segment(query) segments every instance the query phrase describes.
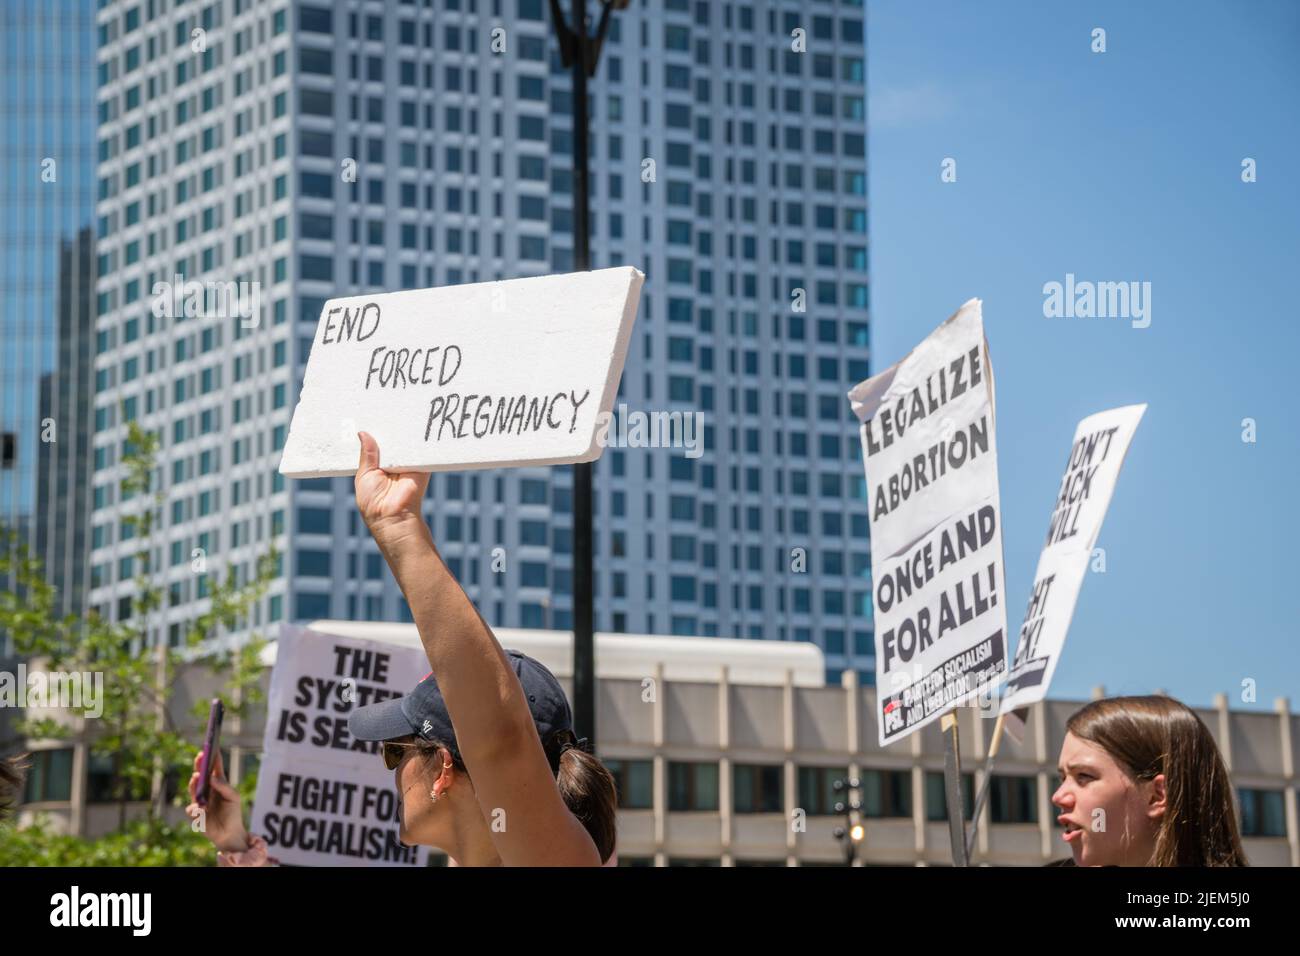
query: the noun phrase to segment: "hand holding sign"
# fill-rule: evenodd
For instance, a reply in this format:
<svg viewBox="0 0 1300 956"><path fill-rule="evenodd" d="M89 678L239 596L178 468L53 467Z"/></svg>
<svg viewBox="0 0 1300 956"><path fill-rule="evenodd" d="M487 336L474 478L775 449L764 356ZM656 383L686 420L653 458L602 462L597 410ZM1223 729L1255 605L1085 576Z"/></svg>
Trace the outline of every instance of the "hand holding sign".
<svg viewBox="0 0 1300 956"><path fill-rule="evenodd" d="M420 504L426 492L431 476L430 472L390 472L381 468L378 443L372 435L364 431L357 434L360 441L360 459L354 482L357 506L368 528L377 538L381 529L399 527L411 520L423 523Z"/></svg>

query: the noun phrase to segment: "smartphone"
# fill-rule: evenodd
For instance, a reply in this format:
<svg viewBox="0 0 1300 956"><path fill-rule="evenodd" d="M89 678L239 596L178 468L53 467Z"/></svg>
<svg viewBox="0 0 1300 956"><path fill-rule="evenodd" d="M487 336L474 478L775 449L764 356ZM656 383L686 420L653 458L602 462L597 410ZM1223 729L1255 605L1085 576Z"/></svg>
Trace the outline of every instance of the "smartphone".
<svg viewBox="0 0 1300 956"><path fill-rule="evenodd" d="M197 804L201 807L207 807L210 790L210 779L220 744L220 732L224 714L224 707L220 698L212 698L199 771L200 776L196 797Z"/></svg>

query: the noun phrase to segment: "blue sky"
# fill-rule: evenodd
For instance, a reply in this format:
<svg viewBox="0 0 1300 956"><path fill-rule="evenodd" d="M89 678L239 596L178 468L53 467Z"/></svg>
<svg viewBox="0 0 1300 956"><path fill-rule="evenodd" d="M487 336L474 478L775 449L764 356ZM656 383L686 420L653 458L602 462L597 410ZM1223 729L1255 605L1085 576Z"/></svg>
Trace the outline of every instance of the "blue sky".
<svg viewBox="0 0 1300 956"><path fill-rule="evenodd" d="M1010 630L1018 628L1074 427L1088 413L1130 403L1149 402L1100 536L1108 570L1087 575L1051 696L1081 699L1100 683L1111 694L1165 691L1196 706L1222 690L1235 708L1270 709L1279 695L1300 708L1300 629L1297 625L1300 452L1300 319L1296 304L1300 243L1300 4L1283 0L1064 4L1013 0L983 3L877 0L868 4L869 168L874 370L894 363L969 297L981 297L997 388L997 420ZM1081 280L1151 282L1151 325L1139 330L1126 319L1045 318L1043 286L1069 273ZM941 163L955 159L957 182L940 182ZM1256 160L1257 182L1242 183L1241 162ZM1095 27L1106 29L1106 52L1090 50ZM1242 680L1256 681L1256 703L1241 701ZM1244 418L1256 420L1256 443L1242 442Z"/></svg>

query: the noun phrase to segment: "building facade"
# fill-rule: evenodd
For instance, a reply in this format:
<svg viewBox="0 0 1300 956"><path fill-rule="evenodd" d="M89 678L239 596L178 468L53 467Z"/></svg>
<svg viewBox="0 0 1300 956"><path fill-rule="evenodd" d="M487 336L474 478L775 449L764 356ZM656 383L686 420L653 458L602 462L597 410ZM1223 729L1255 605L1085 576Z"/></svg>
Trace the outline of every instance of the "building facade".
<svg viewBox="0 0 1300 956"><path fill-rule="evenodd" d="M212 0L107 0L98 8L97 352L90 602L116 620L129 615L136 542L122 540L120 481L127 420L137 419L162 440L157 475L166 498L152 550L169 600L151 639L179 641L183 622L202 609L208 583L193 558L247 575L272 540L283 553L280 575L247 627L326 617L403 621L410 613L355 511L350 479L283 480L277 465L323 302L333 296L509 278L572 270L572 99L543 0ZM868 373L864 13L860 1L661 2L617 12L592 88L592 267L634 264L648 275L618 400L621 415L674 413L702 427L670 448L610 447L595 466L596 625L602 630L810 641L823 648L832 680L845 668L872 673L867 512L857 434L844 392ZM567 467L435 474L426 513L447 562L493 625L569 629L572 623L572 479ZM195 308L176 308L187 282L257 291L233 308L205 286Z"/></svg>
<svg viewBox="0 0 1300 956"><path fill-rule="evenodd" d="M951 865L943 781L944 742L935 724L892 746L878 747L874 688L859 686L855 671L844 672L839 686L825 683L822 652L808 643L597 634L598 754L615 776L619 789L618 852L620 865L845 865L850 855L834 831L846 821L836 810L835 780L858 779L863 837L853 853L857 865ZM1252 865L1300 866L1300 826L1297 811L1300 717L1281 699L1272 712L1230 710L1222 694L1211 708L1194 708L1218 743L1235 785L1243 846ZM1082 703L1051 699L1032 706L1023 742L1003 739L971 860L973 865L1037 865L1069 856L1051 801L1066 720ZM19 823L43 812L71 831L93 836L116 828L118 809L111 796L107 766L94 763L84 734L69 742L45 742L33 752L33 781ZM571 695L571 633L496 629L501 645L520 649L550 667ZM958 712L968 818L984 776L984 758L994 723L974 707ZM229 719L222 733L232 780L257 766L265 725L264 711L243 722ZM318 631L419 647L414 625L330 621L311 624ZM215 691L210 676L193 670L178 676L172 714L199 742L204 728L193 719L192 705Z"/></svg>

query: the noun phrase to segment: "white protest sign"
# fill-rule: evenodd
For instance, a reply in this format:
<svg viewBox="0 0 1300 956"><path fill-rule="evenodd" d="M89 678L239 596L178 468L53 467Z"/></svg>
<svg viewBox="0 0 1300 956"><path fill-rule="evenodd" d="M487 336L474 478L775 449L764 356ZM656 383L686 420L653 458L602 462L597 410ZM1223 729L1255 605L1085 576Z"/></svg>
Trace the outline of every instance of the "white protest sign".
<svg viewBox="0 0 1300 956"><path fill-rule="evenodd" d="M972 299L896 365L853 388L848 395L859 420L869 498L880 745L899 740L995 685L1007 671L1005 592L991 366L983 331L980 299Z"/></svg>
<svg viewBox="0 0 1300 956"><path fill-rule="evenodd" d="M1008 713L1044 698L1061 655L1081 586L1124 460L1131 441L1147 406L1143 404L1113 409L1089 416L1078 423L1036 572L1033 588L1020 633L1015 659L1003 693L1001 712Z"/></svg>
<svg viewBox="0 0 1300 956"><path fill-rule="evenodd" d="M369 431L378 441L383 469L423 472L518 465L550 465L594 460L602 452L596 433L601 412L609 419L630 340L644 274L626 266L587 272L331 299L323 307L279 469L288 478L354 475L359 460L358 430Z"/></svg>
<svg viewBox="0 0 1300 956"><path fill-rule="evenodd" d="M373 742L356 741L347 730L348 713L355 707L402 696L429 670L423 649L363 639L331 636L293 625L282 625L270 685L264 743L249 831L265 837L270 854L286 864L336 866L422 866L427 864L427 848L402 846L399 840L400 805L392 771L386 770Z"/></svg>

